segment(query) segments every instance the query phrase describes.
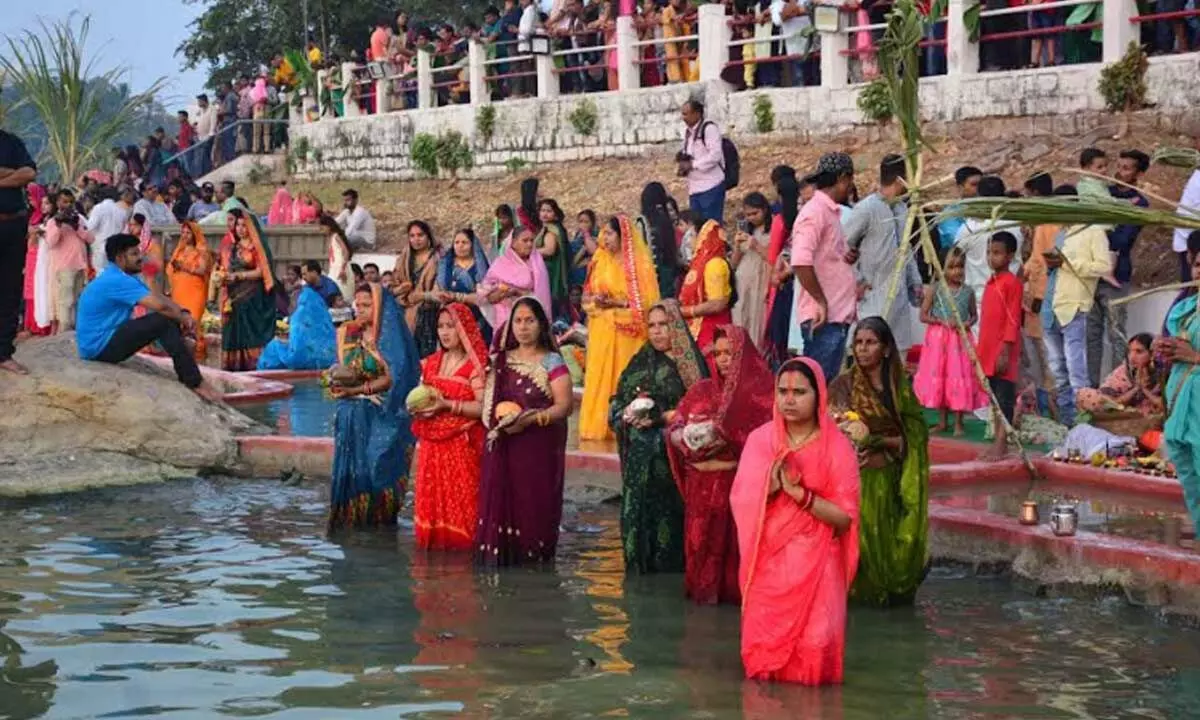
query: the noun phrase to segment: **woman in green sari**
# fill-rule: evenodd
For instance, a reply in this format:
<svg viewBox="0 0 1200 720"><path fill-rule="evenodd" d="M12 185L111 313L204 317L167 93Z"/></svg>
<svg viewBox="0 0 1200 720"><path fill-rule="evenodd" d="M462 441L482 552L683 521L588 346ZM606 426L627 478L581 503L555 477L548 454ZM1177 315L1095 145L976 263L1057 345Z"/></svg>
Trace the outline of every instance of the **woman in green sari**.
<svg viewBox="0 0 1200 720"><path fill-rule="evenodd" d="M689 332L675 301L665 301L653 306L648 313L648 340L633 357L622 373L610 405L609 423L617 436L623 486L621 513L621 529L626 571L641 574L655 572L682 572L684 568L684 522L683 503L671 471L663 428L673 420L676 407L690 386L708 375L707 367Z"/></svg>
<svg viewBox="0 0 1200 720"><path fill-rule="evenodd" d="M218 270L221 287L219 298L222 326L222 369L233 371L254 371L263 348L275 337L276 309L273 297L275 282L273 274L273 259L268 245L262 241L257 223L253 217L239 208L229 209L229 216L235 219L233 236L229 244L223 243Z"/></svg>
<svg viewBox="0 0 1200 720"><path fill-rule="evenodd" d="M535 247L544 259L550 280L550 292L554 307L546 309L551 312L552 320L570 317L569 284L569 265L570 257L569 240L563 225L564 213L554 199L541 199L538 204L540 227L535 237Z"/></svg>
<svg viewBox="0 0 1200 720"><path fill-rule="evenodd" d="M838 416L853 411L871 432L859 446L860 482L860 559L851 597L864 604L887 606L911 603L928 570L928 497L929 487L928 432L922 409L913 392L891 330L881 317L870 317L858 322L853 339L854 361L850 369L840 374L829 386L831 412Z"/></svg>

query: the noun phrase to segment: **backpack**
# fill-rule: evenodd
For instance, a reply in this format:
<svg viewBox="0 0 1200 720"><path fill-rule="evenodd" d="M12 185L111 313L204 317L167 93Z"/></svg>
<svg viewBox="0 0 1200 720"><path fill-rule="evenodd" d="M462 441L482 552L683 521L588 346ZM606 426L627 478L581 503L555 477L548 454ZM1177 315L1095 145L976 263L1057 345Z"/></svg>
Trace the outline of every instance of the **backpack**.
<svg viewBox="0 0 1200 720"><path fill-rule="evenodd" d="M724 175L724 186L727 191L736 188L740 181L740 156L736 145L729 138L722 136L721 147L723 157L722 168ZM703 120L697 138L699 142L704 143L705 130L707 125L711 124L715 125L715 121Z"/></svg>

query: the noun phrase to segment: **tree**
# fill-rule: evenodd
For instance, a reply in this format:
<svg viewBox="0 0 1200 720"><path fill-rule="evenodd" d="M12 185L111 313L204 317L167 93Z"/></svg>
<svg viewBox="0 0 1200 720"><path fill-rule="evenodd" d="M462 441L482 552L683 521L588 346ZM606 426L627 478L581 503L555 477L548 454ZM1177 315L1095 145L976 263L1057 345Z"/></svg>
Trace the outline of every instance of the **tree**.
<svg viewBox="0 0 1200 720"><path fill-rule="evenodd" d="M177 48L189 69L207 65L209 74L208 86L214 89L240 75L256 73L276 55L302 47L306 36L324 45L326 53L333 51L343 58L349 58L352 52L362 53L369 43L369 38L376 22L382 19L394 20L398 6L395 0L307 0L309 28L305 28L300 5L304 0L186 0L191 4L203 4L207 8L192 24L192 35ZM482 21L482 12L491 2L487 0L457 0L447 3L436 0L412 0L402 5L411 17L410 26L468 20Z"/></svg>
<svg viewBox="0 0 1200 720"><path fill-rule="evenodd" d="M85 59L90 18L73 15L50 24L40 22L40 31L26 30L15 36L6 36L7 52L0 53L0 70L15 96L32 111L44 134L44 152L66 179L74 179L104 156L112 145L133 125L154 111L156 94L164 87L166 78L158 78L143 92L133 93L121 79L127 72L126 67L116 67L104 73L96 72L97 56Z"/></svg>

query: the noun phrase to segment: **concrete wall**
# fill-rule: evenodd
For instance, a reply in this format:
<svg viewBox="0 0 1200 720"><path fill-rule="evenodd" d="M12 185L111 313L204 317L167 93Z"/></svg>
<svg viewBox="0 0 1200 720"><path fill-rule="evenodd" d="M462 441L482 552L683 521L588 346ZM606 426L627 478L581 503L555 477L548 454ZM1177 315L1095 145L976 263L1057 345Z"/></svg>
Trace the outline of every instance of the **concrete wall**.
<svg viewBox="0 0 1200 720"><path fill-rule="evenodd" d="M856 102L859 87L772 89L731 93L721 81L636 90L497 103L494 136L486 141L475 132L478 107L467 105L331 120L291 126L293 146L302 137L309 147L307 162L298 162L296 176L307 179L409 180L418 176L410 160L412 138L418 133L439 134L453 129L470 140L476 167L462 175L481 178L505 173L505 163L516 158L530 164L635 156L680 142L679 107L690 95L705 100L710 116L736 138L755 137L753 105L758 96L770 97L776 118L774 136L814 140L863 126ZM1043 119L1046 132L1065 131L1062 119L1089 116L1086 126L1098 125L1104 104L1096 88L1101 64L1091 64L1015 72L970 74L922 79L921 96L924 118L935 125L989 117ZM1151 102L1159 113L1183 115L1200 103L1200 55L1190 54L1152 59L1148 76ZM598 116L597 130L591 137L577 134L568 117L582 102L594 102Z"/></svg>

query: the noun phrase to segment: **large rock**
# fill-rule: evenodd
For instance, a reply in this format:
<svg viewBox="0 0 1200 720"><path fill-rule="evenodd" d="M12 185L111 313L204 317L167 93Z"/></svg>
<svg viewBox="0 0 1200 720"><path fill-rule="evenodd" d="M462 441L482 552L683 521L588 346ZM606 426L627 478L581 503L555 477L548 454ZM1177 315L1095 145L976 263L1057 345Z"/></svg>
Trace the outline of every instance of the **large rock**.
<svg viewBox="0 0 1200 720"><path fill-rule="evenodd" d="M236 469L238 452L235 436L262 430L253 422L228 406L207 403L179 384L172 373L138 357L118 366L80 361L72 333L54 337L20 344L16 358L32 371L28 377L0 372L0 495L26 495L158 481L205 472L229 472Z"/></svg>

